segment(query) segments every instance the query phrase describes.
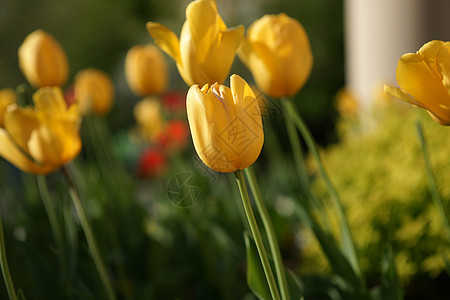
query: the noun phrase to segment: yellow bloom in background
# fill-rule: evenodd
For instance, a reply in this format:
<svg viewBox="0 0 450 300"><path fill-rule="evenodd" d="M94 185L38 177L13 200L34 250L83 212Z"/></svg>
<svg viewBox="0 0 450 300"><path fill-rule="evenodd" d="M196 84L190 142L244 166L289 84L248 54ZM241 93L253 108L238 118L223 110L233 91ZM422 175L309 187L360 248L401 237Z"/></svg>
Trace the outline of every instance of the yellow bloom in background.
<svg viewBox="0 0 450 300"><path fill-rule="evenodd" d="M158 23L148 22L146 26L149 33L153 38L158 46L174 59L176 63L180 74L184 81L190 86L196 84L203 86L204 84L223 83L228 75L234 59L237 50L242 40L244 32L243 26L238 26L229 30L218 13L217 9L216 2L212 0L197 0L190 3L186 9L186 20L181 31L180 40L177 38L176 34L166 27Z"/></svg>
<svg viewBox="0 0 450 300"><path fill-rule="evenodd" d="M230 80L230 88L216 83L211 86L205 85L201 88L197 85L193 85L189 90L187 96L187 113L194 146L201 160L212 169L219 172L231 172L244 169L253 164L260 154L264 140L264 136L260 111L257 99L249 85L239 75L231 75Z"/></svg>
<svg viewBox="0 0 450 300"><path fill-rule="evenodd" d="M7 88L9 89L4 89L0 90L0 127L4 126L3 125L3 116L6 110L9 105L15 103L17 100L15 90Z"/></svg>
<svg viewBox="0 0 450 300"><path fill-rule="evenodd" d="M138 129L140 136L144 138L147 142L153 142L163 130L165 125L161 104L158 98L152 97L147 97L136 104L134 108L134 116L138 125Z"/></svg>
<svg viewBox="0 0 450 300"><path fill-rule="evenodd" d="M27 80L36 88L48 86L61 86L66 82L69 70L67 58L65 52L56 40L49 34L41 30L36 30L27 36L18 50L19 65Z"/></svg>
<svg viewBox="0 0 450 300"><path fill-rule="evenodd" d="M396 73L396 78L400 88L385 86L385 92L394 97L427 110L434 120L443 125L450 125L450 42L446 42L436 40L428 42L424 45L415 53L409 53L402 55L398 63Z"/></svg>
<svg viewBox="0 0 450 300"><path fill-rule="evenodd" d="M258 86L269 96L277 98L291 96L295 94L302 88L309 76L313 65L313 59L307 34L301 24L296 20L289 17L286 14L282 13L277 15L267 15L255 21L247 30L247 35L244 39L238 53L239 57L250 70Z"/></svg>
<svg viewBox="0 0 450 300"><path fill-rule="evenodd" d="M356 97L349 89L344 87L340 89L336 95L335 102L335 106L340 115L345 118L354 117L357 115L359 108L358 101Z"/></svg>
<svg viewBox="0 0 450 300"><path fill-rule="evenodd" d="M33 96L34 107L20 107L15 104L9 106L4 115L4 128L0 128L0 155L14 165L23 171L35 174L44 174L49 173L69 162L77 156L81 149L82 144L79 134L80 119L77 105L73 105L67 108L62 92L59 88L53 87L40 88Z"/></svg>
<svg viewBox="0 0 450 300"><path fill-rule="evenodd" d="M114 88L112 80L107 73L96 69L90 68L78 72L75 78L74 89L75 97L80 104L80 108L84 113L88 113L92 112L96 114L104 114L110 110L114 99Z"/></svg>
<svg viewBox="0 0 450 300"><path fill-rule="evenodd" d="M166 63L162 53L156 46L150 44L146 45L137 45L131 48L126 55L125 64L125 73L127 82L132 92L138 96L146 96L154 94L161 94L166 90L168 83L168 72Z"/></svg>

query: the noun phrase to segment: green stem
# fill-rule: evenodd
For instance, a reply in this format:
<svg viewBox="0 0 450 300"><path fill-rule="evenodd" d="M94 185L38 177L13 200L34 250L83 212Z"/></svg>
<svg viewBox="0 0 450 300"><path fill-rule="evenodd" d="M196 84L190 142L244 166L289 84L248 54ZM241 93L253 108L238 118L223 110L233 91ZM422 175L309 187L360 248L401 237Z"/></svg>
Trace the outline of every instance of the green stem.
<svg viewBox="0 0 450 300"><path fill-rule="evenodd" d="M362 282L362 276L356 254L355 246L351 237L349 226L346 219L343 207L339 198L338 194L325 170L314 140L306 124L296 110L294 105L292 99L284 99L283 104L287 113L286 117L292 120L302 135L311 154L317 163L319 172L326 185L332 201L338 215L340 223L341 232L345 249L345 253L356 274L359 276Z"/></svg>
<svg viewBox="0 0 450 300"><path fill-rule="evenodd" d="M283 98L282 103L286 127L292 150L299 177L303 190L306 194L307 198L310 199L309 204L314 205L323 215L325 212L325 207L323 203L314 195L311 189L311 182L310 182L301 145L298 135L297 129L294 123L290 117L288 117L289 106L288 102L291 101L287 98ZM325 217L323 221L327 231L330 231L331 226L329 220Z"/></svg>
<svg viewBox="0 0 450 300"><path fill-rule="evenodd" d="M283 99L282 101L285 118L285 122L288 135L292 149L293 154L301 184L302 184L304 190L309 194L311 193L310 188L311 185L309 180L304 161L304 157L300 142L295 125L291 118L287 116L288 105L289 99Z"/></svg>
<svg viewBox="0 0 450 300"><path fill-rule="evenodd" d="M63 278L64 278L66 274L65 255L63 236L58 223L55 208L48 192L48 188L46 183L46 179L44 175L38 175L37 178L38 186L42 201L47 214L52 232L57 246L58 258Z"/></svg>
<svg viewBox="0 0 450 300"><path fill-rule="evenodd" d="M234 173L235 175L240 192L244 208L251 231L257 247L258 252L264 271L269 287L273 300L280 300L280 296L275 280L264 245L253 211L248 194L244 175L241 169Z"/></svg>
<svg viewBox="0 0 450 300"><path fill-rule="evenodd" d="M270 249L274 262L275 269L278 281L280 287L281 297L283 299L289 300L290 298L289 292L287 284L286 275L282 261L282 259L276 236L269 214L266 208L262 199L261 193L252 168L251 166L244 170L247 177L251 191L254 197L255 202L259 213L263 222L263 225L266 232L269 245Z"/></svg>
<svg viewBox="0 0 450 300"><path fill-rule="evenodd" d="M450 244L450 227L448 219L443 205L442 200L439 194L437 185L434 177L432 168L428 153L425 139L422 127L420 122L417 122L417 130L421 146L426 169L427 178L431 193L432 198L435 204L438 209L442 222L444 226L444 231L447 239Z"/></svg>
<svg viewBox="0 0 450 300"><path fill-rule="evenodd" d="M108 299L115 300L116 298L112 285L109 278L107 270L99 250L96 239L89 220L81 201L77 190L71 175L69 171L65 165L62 168L68 182L69 186L69 193L71 197L79 218L83 230L88 244L89 249L98 272L102 283L106 292Z"/></svg>
<svg viewBox="0 0 450 300"><path fill-rule="evenodd" d="M2 224L1 215L0 218L0 265L2 272L4 280L10 300L17 300L17 296L16 293L7 262L6 251L3 229Z"/></svg>

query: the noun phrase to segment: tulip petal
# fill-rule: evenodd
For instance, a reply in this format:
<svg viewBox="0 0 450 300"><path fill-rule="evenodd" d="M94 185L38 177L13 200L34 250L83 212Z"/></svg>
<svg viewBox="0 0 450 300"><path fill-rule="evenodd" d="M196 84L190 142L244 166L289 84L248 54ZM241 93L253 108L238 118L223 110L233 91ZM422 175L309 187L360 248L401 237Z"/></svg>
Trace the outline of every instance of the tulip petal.
<svg viewBox="0 0 450 300"><path fill-rule="evenodd" d="M235 166L236 162L236 154L227 147L224 140L221 136L227 134L226 130L229 124L229 122L225 108L223 104L214 94L211 90L200 90L199 85L194 85L188 90L187 101L187 112L190 128L195 149L202 161L210 168L219 172L233 172L237 170Z"/></svg>
<svg viewBox="0 0 450 300"><path fill-rule="evenodd" d="M20 147L24 150L28 152L28 148L27 143L33 131L39 127L39 122L36 115L35 111L30 107L20 108L14 104L9 106L4 116L4 127L14 141Z"/></svg>
<svg viewBox="0 0 450 300"><path fill-rule="evenodd" d="M34 163L28 158L24 154L17 146L10 137L7 131L3 129L0 129L0 156L4 158L18 168L25 172L36 174L45 174L50 172L54 169L49 166L42 166Z"/></svg>
<svg viewBox="0 0 450 300"><path fill-rule="evenodd" d="M4 126L3 125L3 116L8 106L16 102L16 94L14 90L9 88L7 89L0 90L0 127Z"/></svg>
<svg viewBox="0 0 450 300"><path fill-rule="evenodd" d="M208 75L210 79L213 82L223 83L227 77L235 57L237 51L243 39L245 28L241 25L219 33L215 42L211 46L208 54L204 61L199 61L202 67ZM210 63L212 62L218 62L216 63Z"/></svg>
<svg viewBox="0 0 450 300"><path fill-rule="evenodd" d="M446 42L448 43L443 44L438 54L437 59L437 63L438 71L442 74L443 78L442 77L442 82L444 86L447 90L447 93L450 94L450 42ZM447 105L450 105L450 103L447 103Z"/></svg>
<svg viewBox="0 0 450 300"><path fill-rule="evenodd" d="M33 158L48 165L52 165L56 166L61 163L62 143L47 126L44 125L33 131L28 142L28 147L29 151Z"/></svg>
<svg viewBox="0 0 450 300"><path fill-rule="evenodd" d="M385 93L386 93L393 97L409 103L420 107L424 108L424 105L411 96L401 89L400 88L392 87L385 85L384 84L384 89Z"/></svg>
<svg viewBox="0 0 450 300"><path fill-rule="evenodd" d="M427 106L425 108L441 119L448 115L448 111L442 107L442 104L448 103L449 94L442 83L442 76L438 73L427 63L421 55L417 54L404 54L398 63L396 75L398 84L405 92L409 94L422 104L421 107Z"/></svg>
<svg viewBox="0 0 450 300"><path fill-rule="evenodd" d="M220 24L224 23L219 21L220 17L218 14L216 4L210 0L200 0L198 1L194 1L189 4L186 9L186 21L193 41L196 46L196 53L198 61L200 62L204 61L209 51L211 46L217 39L218 34L220 30L224 30L227 28L220 28Z"/></svg>
<svg viewBox="0 0 450 300"><path fill-rule="evenodd" d="M257 100L253 91L243 78L237 75L232 75L230 79L230 85L238 112L237 118L240 122L237 123L240 127L237 132L239 132L241 137L239 141L239 149L240 165L237 166L238 169L244 169L254 163L259 156L264 142L264 136L260 109Z"/></svg>
<svg viewBox="0 0 450 300"><path fill-rule="evenodd" d="M152 37L155 41L158 46L176 61L176 63L181 64L179 40L175 33L165 26L161 24L152 22L147 22L146 26L147 30Z"/></svg>
<svg viewBox="0 0 450 300"><path fill-rule="evenodd" d="M38 90L37 92L33 94L33 100L35 107L35 111L40 113L43 112L45 113L45 118L49 117L53 119L57 118L66 111L67 107L64 98L63 94L60 88L54 87L46 87Z"/></svg>

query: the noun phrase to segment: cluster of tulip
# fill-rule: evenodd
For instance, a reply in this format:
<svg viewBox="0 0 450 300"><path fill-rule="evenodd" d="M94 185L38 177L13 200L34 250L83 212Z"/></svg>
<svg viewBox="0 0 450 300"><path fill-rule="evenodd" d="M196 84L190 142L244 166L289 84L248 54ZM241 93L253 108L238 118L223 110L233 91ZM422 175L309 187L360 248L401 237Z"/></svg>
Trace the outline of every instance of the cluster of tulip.
<svg viewBox="0 0 450 300"><path fill-rule="evenodd" d="M285 269L282 265L280 253L271 223L258 192L252 191L258 203L258 210L263 220L275 266L278 284L276 283L249 199L246 184L242 170L246 169L248 179L256 186L254 175L249 167L254 163L260 154L264 140L263 126L259 104L254 92L244 79L235 74L230 77L230 87L223 85L237 53L246 66L250 69L259 88L271 97L280 98L288 97L297 93L309 77L313 59L307 34L299 22L283 14L265 16L250 26L244 38L244 26L228 28L218 13L215 1L209 0L197 0L189 4L186 9L186 19L179 37L161 23L147 22L147 29L159 47L175 60L180 76L190 86L186 101L188 119L195 149L201 160L210 168L216 171L227 173L234 172L240 189L244 207L272 299L289 298ZM250 285L255 294L261 295L262 291Z"/></svg>
<svg viewBox="0 0 450 300"><path fill-rule="evenodd" d="M134 133L134 139L145 145L140 156L138 166L138 176L143 177L151 177L165 173L167 162L166 156L177 155L186 145L189 132L185 118L184 98L181 93L175 91L164 94L162 102L159 97L167 90L168 82L168 70L162 53L156 46L150 44L146 45L136 45L129 50L125 59L125 74L129 87L135 95L144 98L134 106L134 116L137 123Z"/></svg>

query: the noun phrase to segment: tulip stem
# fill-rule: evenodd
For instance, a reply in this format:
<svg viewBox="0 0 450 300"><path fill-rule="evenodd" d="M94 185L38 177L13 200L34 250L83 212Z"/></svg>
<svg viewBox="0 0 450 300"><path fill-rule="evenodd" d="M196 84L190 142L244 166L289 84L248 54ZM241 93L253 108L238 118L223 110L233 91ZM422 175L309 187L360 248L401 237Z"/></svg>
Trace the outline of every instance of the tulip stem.
<svg viewBox="0 0 450 300"><path fill-rule="evenodd" d="M289 116L288 111L288 107L285 103L289 101L288 99L283 99L284 118L288 135L292 149L292 151L296 165L297 165L297 171L300 179L300 183L301 183L305 192L309 194L311 193L310 188L311 186L304 161L304 157L300 142L295 125L293 121Z"/></svg>
<svg viewBox="0 0 450 300"><path fill-rule="evenodd" d="M49 194L45 176L43 175L38 175L37 177L38 187L44 207L48 216L50 225L52 232L54 238L57 246L58 258L62 274L63 279L66 274L65 255L64 257L65 252L64 247L63 236L58 223L54 204Z"/></svg>
<svg viewBox="0 0 450 300"><path fill-rule="evenodd" d="M271 253L273 258L274 264L275 269L278 281L280 287L281 297L283 299L289 300L290 298L286 277L286 273L282 261L282 259L274 228L273 227L269 214L262 199L261 193L253 170L251 166L250 166L244 170L247 177L252 194L258 211L260 215L263 222L264 229L265 229Z"/></svg>
<svg viewBox="0 0 450 300"><path fill-rule="evenodd" d="M280 298L279 292L276 283L270 264L259 229L255 218L250 200L248 194L245 178L242 170L239 170L234 173L240 192L244 208L247 218L258 252L264 271L269 287L273 300L279 300Z"/></svg>
<svg viewBox="0 0 450 300"><path fill-rule="evenodd" d="M356 254L355 246L351 237L349 226L345 215L344 210L337 192L332 183L325 170L314 139L307 126L296 109L292 100L293 99L284 99L283 104L285 111L287 114L286 118L290 118L294 123L302 135L310 152L317 164L319 172L327 187L331 199L338 215L344 249L344 253L349 261L353 269L363 284L362 276Z"/></svg>
<svg viewBox="0 0 450 300"><path fill-rule="evenodd" d="M76 186L74 182L71 174L67 167L68 166L63 166L62 169L65 176L69 185L69 193L70 195L76 210L83 230L87 241L90 252L102 283L105 289L108 299L112 300L116 299L112 285L109 278L107 270L99 250L96 239L89 220L79 196Z"/></svg>
<svg viewBox="0 0 450 300"><path fill-rule="evenodd" d="M450 227L449 223L438 189L433 172L431 164L429 157L425 139L421 123L419 121L416 126L417 126L417 133L418 133L422 151L426 169L426 173L429 186L431 191L431 195L434 202L438 210L442 220L441 220L444 226L444 231L448 242L450 243Z"/></svg>
<svg viewBox="0 0 450 300"><path fill-rule="evenodd" d="M16 293L7 262L6 251L5 243L4 238L3 228L2 224L1 215L0 216L0 265L2 272L4 280L10 300L17 300L17 296Z"/></svg>

